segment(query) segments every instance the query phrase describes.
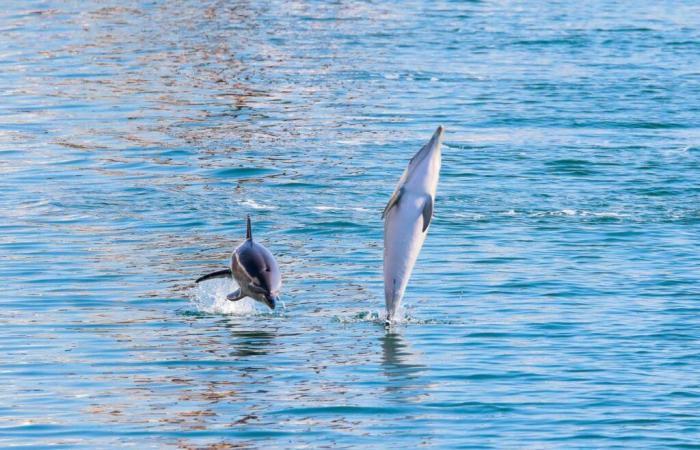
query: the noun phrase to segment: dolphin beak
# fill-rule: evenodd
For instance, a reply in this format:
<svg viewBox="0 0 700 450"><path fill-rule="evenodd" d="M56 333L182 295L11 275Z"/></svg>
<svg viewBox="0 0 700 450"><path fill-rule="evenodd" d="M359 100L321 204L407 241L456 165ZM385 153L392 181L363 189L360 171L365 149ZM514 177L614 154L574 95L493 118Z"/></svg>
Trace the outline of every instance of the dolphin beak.
<svg viewBox="0 0 700 450"><path fill-rule="evenodd" d="M442 139L444 132L444 127L441 125L439 125L433 136L433 139L437 138L438 139Z"/></svg>
<svg viewBox="0 0 700 450"><path fill-rule="evenodd" d="M436 130L427 145L426 153L434 156L435 152L439 153L443 139L444 132L444 128L441 124Z"/></svg>
<svg viewBox="0 0 700 450"><path fill-rule="evenodd" d="M279 295L267 294L265 296L265 303L270 309L274 310L276 306L276 304L279 300Z"/></svg>
<svg viewBox="0 0 700 450"><path fill-rule="evenodd" d="M430 139L430 143L432 148L438 148L439 150L441 143L442 145L442 137L445 133L445 129L446 128L441 125L440 125L433 135L434 136Z"/></svg>
<svg viewBox="0 0 700 450"><path fill-rule="evenodd" d="M444 132L444 128L441 124L436 130L428 143L425 144L411 159L409 163L409 167L417 165L430 155L435 155L434 151L437 151L438 154L441 145Z"/></svg>
<svg viewBox="0 0 700 450"><path fill-rule="evenodd" d="M437 128L426 147L433 148L442 143L442 139L444 134L444 127L441 125L437 127Z"/></svg>

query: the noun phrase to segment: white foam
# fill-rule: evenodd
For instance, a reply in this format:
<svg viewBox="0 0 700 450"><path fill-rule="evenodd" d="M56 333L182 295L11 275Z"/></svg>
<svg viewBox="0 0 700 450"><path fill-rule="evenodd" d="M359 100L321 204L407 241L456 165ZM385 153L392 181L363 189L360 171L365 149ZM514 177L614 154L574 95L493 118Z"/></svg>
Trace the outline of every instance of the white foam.
<svg viewBox="0 0 700 450"><path fill-rule="evenodd" d="M341 211L352 210L360 212L365 212L370 211L369 209L360 207L346 207L348 206L343 207L333 206L320 205L318 206L314 206L311 208L320 211Z"/></svg>
<svg viewBox="0 0 700 450"><path fill-rule="evenodd" d="M273 206L261 204L251 199L246 199L240 202L241 206L242 205L248 206L254 209L259 210L273 210L277 208Z"/></svg>
<svg viewBox="0 0 700 450"><path fill-rule="evenodd" d="M563 210L536 212L529 215L532 217L558 217L567 216L571 217L575 216L580 217L592 217L615 218L623 218L629 215L610 211L595 212L583 210L565 209L561 209Z"/></svg>
<svg viewBox="0 0 700 450"><path fill-rule="evenodd" d="M608 218L621 218L628 217L626 216L628 215L614 212L588 212L586 211L581 214L585 216L590 216Z"/></svg>

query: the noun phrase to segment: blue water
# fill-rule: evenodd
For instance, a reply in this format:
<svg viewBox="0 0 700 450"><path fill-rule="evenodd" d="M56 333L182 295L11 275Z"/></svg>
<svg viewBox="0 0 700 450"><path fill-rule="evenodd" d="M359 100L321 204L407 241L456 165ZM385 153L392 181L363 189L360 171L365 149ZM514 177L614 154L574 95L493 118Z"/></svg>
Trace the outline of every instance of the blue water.
<svg viewBox="0 0 700 450"><path fill-rule="evenodd" d="M179 448L641 448L692 448L700 443L700 5L693 1L496 2L78 1L3 1L0 26L0 446ZM379 322L383 309L381 212L406 164L440 123L447 128L435 217L407 293L405 323L387 334ZM231 249L242 239L245 213L253 215L255 236L276 254L284 273L284 308L272 314L249 303L226 305L221 299L232 287L222 280L195 287L194 278L223 267Z"/></svg>

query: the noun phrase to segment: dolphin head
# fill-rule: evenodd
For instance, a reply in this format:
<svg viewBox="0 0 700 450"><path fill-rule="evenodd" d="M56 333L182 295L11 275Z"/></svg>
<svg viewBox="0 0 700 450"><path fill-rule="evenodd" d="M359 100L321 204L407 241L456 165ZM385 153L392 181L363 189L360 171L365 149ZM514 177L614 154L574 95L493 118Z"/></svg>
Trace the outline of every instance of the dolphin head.
<svg viewBox="0 0 700 450"><path fill-rule="evenodd" d="M436 130L428 143L425 144L412 158L402 178L403 184L407 186L417 188L428 191L434 191L437 184L441 161L441 146L444 132L444 128L441 124Z"/></svg>
<svg viewBox="0 0 700 450"><path fill-rule="evenodd" d="M258 285L260 289L260 293L259 300L270 308L274 310L277 302L279 301L279 295L281 288L281 277L279 268L272 255L267 252L266 263L257 274Z"/></svg>
<svg viewBox="0 0 700 450"><path fill-rule="evenodd" d="M263 280L263 283L259 283L254 281L247 286L248 295L257 301L264 304L274 310L280 298L279 293L279 289L271 289Z"/></svg>
<svg viewBox="0 0 700 450"><path fill-rule="evenodd" d="M267 305L270 309L274 310L278 301L279 301L279 295L274 293L265 293L263 299L263 303Z"/></svg>

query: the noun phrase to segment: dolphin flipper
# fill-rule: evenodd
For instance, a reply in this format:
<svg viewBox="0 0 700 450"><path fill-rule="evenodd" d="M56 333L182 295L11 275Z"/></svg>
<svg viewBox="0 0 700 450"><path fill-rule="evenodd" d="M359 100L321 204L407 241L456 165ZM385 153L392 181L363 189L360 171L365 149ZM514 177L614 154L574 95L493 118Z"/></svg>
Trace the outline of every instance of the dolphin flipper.
<svg viewBox="0 0 700 450"><path fill-rule="evenodd" d="M235 291L227 295L227 300L232 301L237 301L245 297L244 293L243 295L240 288Z"/></svg>
<svg viewBox="0 0 700 450"><path fill-rule="evenodd" d="M397 205L404 191L404 187L397 189L392 196L385 208L382 214L382 218L383 220L393 206Z"/></svg>
<svg viewBox="0 0 700 450"><path fill-rule="evenodd" d="M423 209L422 214L423 222L422 231L425 232L429 225L431 221L433 213L433 201L432 196L428 195L425 203Z"/></svg>
<svg viewBox="0 0 700 450"><path fill-rule="evenodd" d="M206 280L214 278L221 278L226 277L230 278L232 277L232 273L230 269L223 269L225 270L220 270L203 276L199 278L195 281L195 283L199 283Z"/></svg>

